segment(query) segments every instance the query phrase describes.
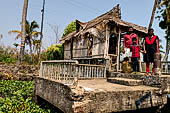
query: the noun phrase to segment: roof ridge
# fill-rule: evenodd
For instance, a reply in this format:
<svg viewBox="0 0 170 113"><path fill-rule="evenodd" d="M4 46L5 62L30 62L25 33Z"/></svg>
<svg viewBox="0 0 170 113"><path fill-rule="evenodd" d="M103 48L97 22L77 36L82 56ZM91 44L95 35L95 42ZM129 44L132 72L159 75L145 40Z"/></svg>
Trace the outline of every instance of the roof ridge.
<svg viewBox="0 0 170 113"><path fill-rule="evenodd" d="M95 18L85 23L89 23L94 21L98 19L99 18L104 17L102 16L113 14L118 13L118 17L116 18L121 18L120 9L119 4L117 4L117 5L112 8L112 9L105 13L99 16L98 16ZM119 11L116 11L117 10Z"/></svg>

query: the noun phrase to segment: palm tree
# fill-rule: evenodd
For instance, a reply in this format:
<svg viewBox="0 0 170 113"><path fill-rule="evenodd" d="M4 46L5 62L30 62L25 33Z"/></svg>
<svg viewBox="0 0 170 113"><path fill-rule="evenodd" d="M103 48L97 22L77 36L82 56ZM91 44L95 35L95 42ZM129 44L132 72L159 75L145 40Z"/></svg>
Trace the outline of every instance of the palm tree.
<svg viewBox="0 0 170 113"><path fill-rule="evenodd" d="M149 27L147 28L151 28L153 23L154 18L157 6L158 6L158 1L160 0L155 0L154 6L152 12L151 19L150 20Z"/></svg>
<svg viewBox="0 0 170 113"><path fill-rule="evenodd" d="M25 47L25 43L26 31L26 19L27 15L28 3L29 0L24 0L24 3L22 15L22 22L21 35L21 41L20 54L19 63L22 63L24 54Z"/></svg>
<svg viewBox="0 0 170 113"><path fill-rule="evenodd" d="M169 0L162 0L162 2L159 4L159 7L164 7L165 6L165 11L162 13L162 16L165 16L163 17L164 18L164 21L162 21L160 22L161 25L161 22L162 22L162 24L163 26L160 25L163 28L163 26L165 26L166 25L166 28L165 28L166 29L166 34L167 36L165 38L166 38L166 52L164 58L163 58L163 61L167 61L168 60L169 51L170 51L170 29L169 29L169 26L170 26L170 1Z"/></svg>
<svg viewBox="0 0 170 113"><path fill-rule="evenodd" d="M32 50L33 50L32 46L34 45L34 41L37 40L34 38L36 38L40 35L40 31L39 33L36 29L40 27L39 26L36 21L32 21L31 24L27 21L26 22L26 34L24 44L25 46L25 43L29 45L30 50L31 60L32 62ZM14 33L18 34L17 35L15 39L21 38L22 34L22 32L18 30L12 30L8 32L9 34Z"/></svg>

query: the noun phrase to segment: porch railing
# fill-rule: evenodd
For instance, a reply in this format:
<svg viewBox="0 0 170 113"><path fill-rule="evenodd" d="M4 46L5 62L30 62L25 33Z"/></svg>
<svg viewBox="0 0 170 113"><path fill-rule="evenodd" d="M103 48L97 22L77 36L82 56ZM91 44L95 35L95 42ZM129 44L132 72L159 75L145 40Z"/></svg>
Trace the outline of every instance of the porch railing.
<svg viewBox="0 0 170 113"><path fill-rule="evenodd" d="M161 63L161 68L162 74L170 74L170 61L164 62L163 60ZM146 63L145 62L141 62L141 72L146 72ZM152 69L153 65L151 63L150 67L150 71L152 71ZM122 71L121 67L122 65L122 63L120 63L120 71Z"/></svg>
<svg viewBox="0 0 170 113"><path fill-rule="evenodd" d="M170 61L164 62L163 60L161 63L161 70L163 74L170 74ZM147 63L143 62L142 63L141 69L143 69L140 71L145 72L146 72L146 64ZM150 71L152 71L152 69L153 65L150 65Z"/></svg>
<svg viewBox="0 0 170 113"><path fill-rule="evenodd" d="M77 77L76 70L76 66L78 63L77 61L71 60L63 61L65 60L56 60L54 61L42 61L41 63L40 72L39 76L45 78L55 80L61 82L65 84L73 84L75 80Z"/></svg>
<svg viewBox="0 0 170 113"><path fill-rule="evenodd" d="M165 73L170 74L170 61L166 62L162 62L162 73Z"/></svg>
<svg viewBox="0 0 170 113"><path fill-rule="evenodd" d="M91 78L106 78L106 68L105 67L101 65L97 65L83 64L78 64L77 68L78 66L78 75L79 79L83 79L86 78L84 79Z"/></svg>
<svg viewBox="0 0 170 113"><path fill-rule="evenodd" d="M40 72L39 76L45 78L58 81L63 83L66 84L77 84L78 79L96 78L106 78L106 68L104 66L98 65L80 64L78 64L78 62L74 60L57 60L53 61L42 61L41 63Z"/></svg>

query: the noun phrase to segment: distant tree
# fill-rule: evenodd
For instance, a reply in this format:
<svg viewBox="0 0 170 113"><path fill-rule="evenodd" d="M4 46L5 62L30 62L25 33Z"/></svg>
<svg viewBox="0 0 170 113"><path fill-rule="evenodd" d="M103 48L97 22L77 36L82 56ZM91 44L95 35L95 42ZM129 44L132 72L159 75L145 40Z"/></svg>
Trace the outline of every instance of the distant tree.
<svg viewBox="0 0 170 113"><path fill-rule="evenodd" d="M1 40L3 37L2 33L1 35L0 33L0 43L1 45Z"/></svg>
<svg viewBox="0 0 170 113"><path fill-rule="evenodd" d="M166 43L166 50L165 55L163 59L165 61L169 60L168 59L168 57L170 49L170 28L169 30L170 26L170 1L168 0L159 0L159 12L158 10L159 16L156 17L160 20L160 21L159 25L161 29L165 29L166 37L165 35Z"/></svg>
<svg viewBox="0 0 170 113"><path fill-rule="evenodd" d="M48 24L55 34L56 42L58 45L60 38L58 32L58 26L56 25Z"/></svg>
<svg viewBox="0 0 170 113"><path fill-rule="evenodd" d="M29 45L30 51L30 55L32 56L32 50L33 50L32 46L35 45L34 41L38 39L36 38L40 35L40 31L39 33L36 29L40 27L39 26L36 21L32 21L31 24L27 21L26 22L26 35L24 43L25 46L25 43ZM23 37L22 36L22 32L18 30L12 30L8 32L9 34L14 33L16 33L17 34L16 39ZM31 58L32 61L32 57Z"/></svg>
<svg viewBox="0 0 170 113"><path fill-rule="evenodd" d="M47 60L62 60L64 55L63 54L63 45L61 44L56 44L48 48L46 52Z"/></svg>
<svg viewBox="0 0 170 113"><path fill-rule="evenodd" d="M4 38L3 37L2 33L1 35L0 33L0 39Z"/></svg>
<svg viewBox="0 0 170 113"><path fill-rule="evenodd" d="M76 22L74 21L72 22L66 27L62 36L63 37L76 30Z"/></svg>

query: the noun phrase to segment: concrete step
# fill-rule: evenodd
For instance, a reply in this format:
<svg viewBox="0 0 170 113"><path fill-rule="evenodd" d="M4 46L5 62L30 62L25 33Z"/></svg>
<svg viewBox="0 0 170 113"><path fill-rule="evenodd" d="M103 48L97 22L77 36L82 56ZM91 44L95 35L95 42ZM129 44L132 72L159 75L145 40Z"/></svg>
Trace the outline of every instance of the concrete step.
<svg viewBox="0 0 170 113"><path fill-rule="evenodd" d="M122 73L108 72L107 75L108 73L107 77L110 78L124 78L129 79L142 80L143 81L143 85L155 87L159 87L160 89L161 85L161 77L157 75L144 75L144 73L136 74L132 74Z"/></svg>
<svg viewBox="0 0 170 113"><path fill-rule="evenodd" d="M136 86L143 85L143 81L141 80L132 79L124 78L114 77L116 78L109 78L108 77L107 82L119 84L123 85L132 86Z"/></svg>
<svg viewBox="0 0 170 113"><path fill-rule="evenodd" d="M140 80L149 79L156 80L154 79L158 79L161 78L157 75L144 75L144 73L136 74L120 73L110 72L109 72L107 76L108 77L113 77L113 78L117 77L124 78L135 79Z"/></svg>

